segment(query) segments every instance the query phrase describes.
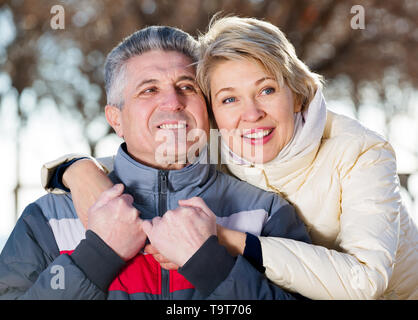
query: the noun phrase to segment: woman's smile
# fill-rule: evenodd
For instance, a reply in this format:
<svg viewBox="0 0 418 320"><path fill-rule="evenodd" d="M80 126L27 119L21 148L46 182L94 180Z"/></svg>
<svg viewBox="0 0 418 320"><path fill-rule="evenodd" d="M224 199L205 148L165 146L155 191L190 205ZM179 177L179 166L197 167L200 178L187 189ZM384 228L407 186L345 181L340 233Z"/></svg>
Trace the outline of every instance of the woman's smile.
<svg viewBox="0 0 418 320"><path fill-rule="evenodd" d="M243 130L242 138L244 142L249 143L253 145L263 145L270 141L273 137L274 133L274 128L270 127L261 127L257 128L248 130Z"/></svg>

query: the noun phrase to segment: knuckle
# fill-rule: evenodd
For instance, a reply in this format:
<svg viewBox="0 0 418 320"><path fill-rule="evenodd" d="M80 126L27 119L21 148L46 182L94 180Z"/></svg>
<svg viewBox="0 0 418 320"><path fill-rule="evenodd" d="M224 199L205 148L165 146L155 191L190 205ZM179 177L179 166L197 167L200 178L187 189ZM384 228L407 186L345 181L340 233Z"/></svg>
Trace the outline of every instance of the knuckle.
<svg viewBox="0 0 418 320"><path fill-rule="evenodd" d="M170 210L166 212L164 216L165 219L171 221L173 219L174 219L175 214L176 215L175 211L171 210Z"/></svg>
<svg viewBox="0 0 418 320"><path fill-rule="evenodd" d="M128 194L123 194L122 196L125 201L129 203L133 203L134 199L132 195Z"/></svg>
<svg viewBox="0 0 418 320"><path fill-rule="evenodd" d="M196 214L196 210L193 208L188 208L184 211L184 215L187 217L192 217Z"/></svg>
<svg viewBox="0 0 418 320"><path fill-rule="evenodd" d="M194 198L193 196L193 200L199 203L202 203L203 201L204 200L200 197L195 196Z"/></svg>
<svg viewBox="0 0 418 320"><path fill-rule="evenodd" d="M129 213L129 217L134 221L136 221L136 219L137 219L139 215L137 210L134 208L132 208Z"/></svg>
<svg viewBox="0 0 418 320"><path fill-rule="evenodd" d="M120 196L121 197L117 197L113 202L113 203L116 207L120 207L124 205L125 202L123 198Z"/></svg>
<svg viewBox="0 0 418 320"><path fill-rule="evenodd" d="M133 201L133 200L132 196L128 195L129 194L124 194L119 197L120 201L120 205L131 205Z"/></svg>
<svg viewBox="0 0 418 320"><path fill-rule="evenodd" d="M152 220L152 222L153 226L158 225L161 221L161 217L154 217Z"/></svg>
<svg viewBox="0 0 418 320"><path fill-rule="evenodd" d="M187 207L186 214L189 217L195 216L199 211L197 208L193 207L189 207L188 209Z"/></svg>

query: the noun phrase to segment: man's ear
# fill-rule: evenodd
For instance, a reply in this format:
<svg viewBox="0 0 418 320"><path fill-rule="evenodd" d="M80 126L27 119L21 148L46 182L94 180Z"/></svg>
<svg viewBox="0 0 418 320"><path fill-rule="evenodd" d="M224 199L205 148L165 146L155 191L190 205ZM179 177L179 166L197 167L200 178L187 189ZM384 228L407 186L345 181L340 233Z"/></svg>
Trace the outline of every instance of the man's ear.
<svg viewBox="0 0 418 320"><path fill-rule="evenodd" d="M123 126L121 122L121 113L122 111L117 107L110 105L106 105L105 108L105 116L110 126L114 129L116 133L119 137L123 138Z"/></svg>

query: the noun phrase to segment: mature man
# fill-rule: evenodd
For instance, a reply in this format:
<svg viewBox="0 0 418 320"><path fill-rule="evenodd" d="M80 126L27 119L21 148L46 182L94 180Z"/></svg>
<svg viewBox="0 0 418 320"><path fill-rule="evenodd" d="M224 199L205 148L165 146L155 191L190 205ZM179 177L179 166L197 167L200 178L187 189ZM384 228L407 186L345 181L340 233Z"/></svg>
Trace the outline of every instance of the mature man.
<svg viewBox="0 0 418 320"><path fill-rule="evenodd" d="M17 223L0 257L0 298L57 299L290 299L295 297L270 283L244 256L233 257L217 242L215 222L258 235L286 237L309 242L305 228L289 204L274 194L265 192L216 171L214 166L202 162L205 152L200 152L198 160L188 165L164 160L170 152L177 161L194 143L181 138L179 128L208 132L208 117L204 98L194 80L195 72L193 65L197 58L197 44L191 36L177 29L166 27L149 27L133 34L116 47L108 56L106 64L106 90L108 101L105 111L107 121L124 140L114 160L114 169L110 176L115 186L103 193L89 211L87 232L78 218L69 194L48 194L27 207ZM152 256L142 253L147 237L157 249L180 267L178 271L163 270ZM174 136L174 142L161 141L161 136ZM168 148L158 154L162 143L168 143ZM123 194L123 184L130 195Z"/></svg>

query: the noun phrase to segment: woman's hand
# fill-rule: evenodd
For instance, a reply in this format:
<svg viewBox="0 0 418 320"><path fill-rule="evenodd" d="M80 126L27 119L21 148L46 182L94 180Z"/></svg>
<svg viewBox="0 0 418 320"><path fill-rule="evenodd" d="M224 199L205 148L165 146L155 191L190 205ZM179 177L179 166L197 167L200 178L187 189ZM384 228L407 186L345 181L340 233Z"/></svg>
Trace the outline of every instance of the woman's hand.
<svg viewBox="0 0 418 320"><path fill-rule="evenodd" d="M92 160L86 159L82 159L77 161L68 167L63 174L62 181L65 186L70 189L74 206L80 220L85 228L87 229L87 223L88 219L87 216L88 210L98 199L100 195L106 190L110 189L113 185L111 181L107 176Z"/></svg>
<svg viewBox="0 0 418 320"><path fill-rule="evenodd" d="M217 235L219 244L223 245L232 256L244 255L243 254L245 247L246 239L247 235L243 232L237 231L223 227L217 223Z"/></svg>

